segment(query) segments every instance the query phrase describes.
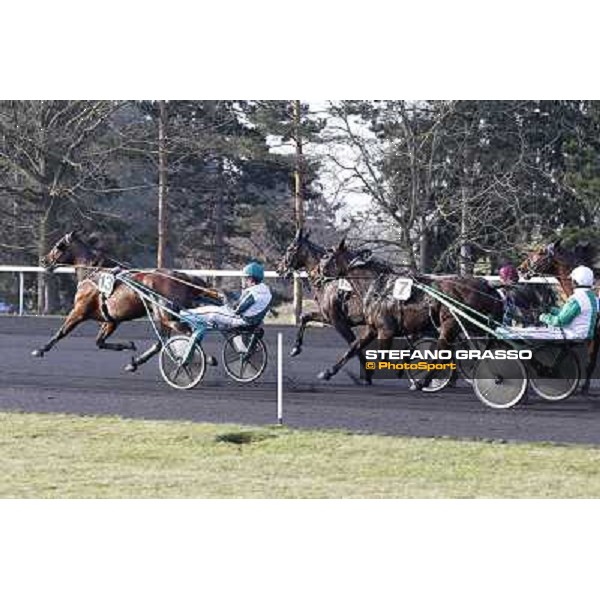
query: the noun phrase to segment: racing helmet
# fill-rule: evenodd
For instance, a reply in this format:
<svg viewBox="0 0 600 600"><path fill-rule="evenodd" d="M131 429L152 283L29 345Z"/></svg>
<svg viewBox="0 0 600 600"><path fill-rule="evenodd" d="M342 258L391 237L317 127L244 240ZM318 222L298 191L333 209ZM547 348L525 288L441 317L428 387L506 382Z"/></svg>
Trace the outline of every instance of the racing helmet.
<svg viewBox="0 0 600 600"><path fill-rule="evenodd" d="M580 265L573 270L570 274L570 277L578 287L592 287L594 283L594 275L592 270L586 266Z"/></svg>
<svg viewBox="0 0 600 600"><path fill-rule="evenodd" d="M253 279L258 283L262 282L264 278L264 269L262 265L256 262L250 262L244 267L243 272L243 276L249 277Z"/></svg>
<svg viewBox="0 0 600 600"><path fill-rule="evenodd" d="M517 269L510 263L503 266L499 271L499 275L501 279L506 281L510 281L514 283L518 282L519 276Z"/></svg>

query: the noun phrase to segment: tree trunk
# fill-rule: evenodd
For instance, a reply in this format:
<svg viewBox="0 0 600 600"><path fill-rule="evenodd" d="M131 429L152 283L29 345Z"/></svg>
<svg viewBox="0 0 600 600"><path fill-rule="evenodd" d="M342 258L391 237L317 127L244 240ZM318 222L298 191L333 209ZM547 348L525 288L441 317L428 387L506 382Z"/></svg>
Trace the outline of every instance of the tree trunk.
<svg viewBox="0 0 600 600"><path fill-rule="evenodd" d="M43 273L38 273L37 280L37 314L45 314L46 300L46 292L47 274L42 272ZM46 222L43 218L40 222L38 230L38 263L41 267L43 257L46 255L46 241L47 237L46 226Z"/></svg>
<svg viewBox="0 0 600 600"><path fill-rule="evenodd" d="M167 115L166 103L163 99L159 104L158 135L158 157L159 161L158 172L158 235L157 264L158 268L162 268L166 267L167 259L166 255L167 249L167 189L168 183L166 137Z"/></svg>
<svg viewBox="0 0 600 600"><path fill-rule="evenodd" d="M467 194L464 185L461 192L461 211L460 232L460 236L459 240L460 244L459 257L459 273L464 276L472 274L472 266L470 258L470 250L468 242L468 211Z"/></svg>
<svg viewBox="0 0 600 600"><path fill-rule="evenodd" d="M303 178L303 152L301 131L300 126L301 124L300 101L296 100L293 104L294 124L296 151L295 178L295 210L296 226L297 230L303 229L304 224ZM302 313L303 297L302 278L294 277L294 316L296 326L300 323Z"/></svg>
<svg viewBox="0 0 600 600"><path fill-rule="evenodd" d="M214 214L215 226L215 241L214 264L216 269L222 269L224 262L224 247L225 243L224 234L224 225L225 213L224 206L225 196L221 191L217 196Z"/></svg>

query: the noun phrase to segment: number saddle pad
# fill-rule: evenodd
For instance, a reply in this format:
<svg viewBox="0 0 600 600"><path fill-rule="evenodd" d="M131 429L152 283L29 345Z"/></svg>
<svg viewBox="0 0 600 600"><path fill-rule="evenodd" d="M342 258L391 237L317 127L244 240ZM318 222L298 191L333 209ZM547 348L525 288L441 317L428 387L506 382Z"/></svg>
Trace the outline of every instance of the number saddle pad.
<svg viewBox="0 0 600 600"><path fill-rule="evenodd" d="M346 279L343 279L343 278L338 280L338 291L351 292L353 291L353 288L350 282Z"/></svg>
<svg viewBox="0 0 600 600"><path fill-rule="evenodd" d="M98 282L98 289L105 297L109 297L112 293L114 289L115 283L115 276L111 273L101 273Z"/></svg>
<svg viewBox="0 0 600 600"><path fill-rule="evenodd" d="M393 289L392 293L392 297L397 300L404 301L409 300L412 294L412 288L413 282L411 278L400 277L395 280Z"/></svg>

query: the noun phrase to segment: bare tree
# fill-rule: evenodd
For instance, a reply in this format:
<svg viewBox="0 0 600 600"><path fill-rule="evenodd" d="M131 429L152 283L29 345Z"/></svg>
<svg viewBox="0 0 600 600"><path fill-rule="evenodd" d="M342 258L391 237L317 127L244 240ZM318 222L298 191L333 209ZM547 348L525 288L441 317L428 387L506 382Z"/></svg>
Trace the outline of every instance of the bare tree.
<svg viewBox="0 0 600 600"><path fill-rule="evenodd" d="M4 198L12 198L18 203L18 219L27 224L28 234L21 237L24 249L31 249L32 243L39 260L47 253L68 213L77 213L83 218L94 219L94 211L86 201L100 191L111 187L105 168L114 148L99 143L99 138L107 133L110 119L122 103L105 101L2 101L0 105L0 188ZM55 307L55 295L45 276L41 275L38 284L38 312L47 312Z"/></svg>

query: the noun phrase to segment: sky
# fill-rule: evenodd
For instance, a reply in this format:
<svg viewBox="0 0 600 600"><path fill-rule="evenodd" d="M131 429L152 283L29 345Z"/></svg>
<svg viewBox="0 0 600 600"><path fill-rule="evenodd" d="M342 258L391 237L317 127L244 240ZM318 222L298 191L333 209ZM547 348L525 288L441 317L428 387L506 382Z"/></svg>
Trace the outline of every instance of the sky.
<svg viewBox="0 0 600 600"><path fill-rule="evenodd" d="M346 189L340 193L340 183L343 177L343 170L335 164L337 162L345 166L353 165L357 159L357 153L348 144L326 144L326 145L306 143L303 148L306 155L322 161L322 168L319 173L319 181L323 188L324 197L328 201L341 201L341 205L336 214L336 222L338 226L343 225L344 217L368 210L372 205L370 197L366 194L356 189ZM323 133L330 136L340 121L328 114L329 100L302 100L309 104L310 111L315 117L327 119L327 125ZM291 153L295 151L293 143L281 145L277 142L277 147L272 148L274 152ZM366 127L357 122L356 129L364 134L368 131ZM273 144L277 141L273 139Z"/></svg>

